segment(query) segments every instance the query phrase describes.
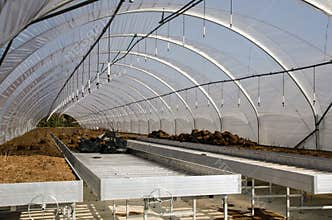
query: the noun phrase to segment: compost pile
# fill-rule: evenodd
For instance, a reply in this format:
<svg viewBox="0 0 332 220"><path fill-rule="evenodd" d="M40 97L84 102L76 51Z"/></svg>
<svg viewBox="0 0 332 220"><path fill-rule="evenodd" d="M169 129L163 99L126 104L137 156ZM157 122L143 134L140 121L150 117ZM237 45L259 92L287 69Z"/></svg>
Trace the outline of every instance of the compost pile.
<svg viewBox="0 0 332 220"><path fill-rule="evenodd" d="M75 180L76 178L69 166L56 147L49 134L51 129L41 128L37 128L19 137L0 145L0 183L10 183L31 182L54 181L68 181Z"/></svg>
<svg viewBox="0 0 332 220"><path fill-rule="evenodd" d="M239 136L228 131L221 132L217 131L213 133L207 130L200 130L194 129L190 134L186 133L182 133L178 135L170 135L164 131L160 130L156 131L154 131L148 135L149 138L153 138L166 139L178 141L183 142L189 142L207 144L227 146L230 146L239 145L248 147L257 145L258 144L248 139L243 138Z"/></svg>
<svg viewBox="0 0 332 220"><path fill-rule="evenodd" d="M86 153L107 153L111 154L118 153L126 153L127 149L127 141L120 136L114 131L111 131L107 130L102 134L100 135L95 138L81 138L77 149L79 152Z"/></svg>
<svg viewBox="0 0 332 220"><path fill-rule="evenodd" d="M183 133L176 135L170 135L164 131L160 130L151 132L148 136L150 138L165 139L183 142L187 142L207 144L225 146L230 146L240 148L244 148L254 150L263 151L278 152L298 154L303 155L307 155L319 157L332 158L332 152L328 151L317 150L307 149L298 149L283 147L259 145L255 142L251 141L251 140L240 137L237 135L227 131L222 132L216 131L213 133L209 131L205 130L201 130L193 129L191 134Z"/></svg>

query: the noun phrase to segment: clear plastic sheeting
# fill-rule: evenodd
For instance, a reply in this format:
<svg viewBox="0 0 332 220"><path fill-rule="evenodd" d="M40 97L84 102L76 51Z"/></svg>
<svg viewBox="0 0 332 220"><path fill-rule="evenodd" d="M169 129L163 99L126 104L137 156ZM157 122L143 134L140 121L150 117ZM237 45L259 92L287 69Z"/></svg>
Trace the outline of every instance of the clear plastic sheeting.
<svg viewBox="0 0 332 220"><path fill-rule="evenodd" d="M65 7L68 7L75 2L79 2L81 1L67 0L35 0L31 1L9 0L0 0L0 31L1 35L0 42L0 47L4 47L2 46L9 41L14 37L30 23L37 19L41 18L49 14L60 10Z"/></svg>
<svg viewBox="0 0 332 220"><path fill-rule="evenodd" d="M41 119L55 112L68 114L77 119L82 126L90 128L114 128L125 132L146 133L159 129L172 133L189 132L193 129L227 130L248 138L261 144L315 149L330 150L332 116L329 110L332 102L330 85L332 65L328 64L297 70L292 69L330 61L332 54L331 27L330 23L332 6L328 1L226 0L212 0L198 1L146 0L124 1L111 24L82 63L80 63L112 17L120 1L116 0L101 0L29 25L32 21L53 12L57 12L84 1L53 1L36 6L30 5L33 10L24 10L22 5L17 7L21 14L16 21L9 17L0 23L0 30L5 30L2 39L0 52L2 56L10 39L16 35L0 67L0 141L3 142L34 128ZM165 23L158 29L152 32L163 21L190 2L198 2L195 6ZM9 4L6 0L0 15L4 16L4 8ZM269 74L277 71L286 71L278 74ZM142 37L146 38L135 44Z"/></svg>

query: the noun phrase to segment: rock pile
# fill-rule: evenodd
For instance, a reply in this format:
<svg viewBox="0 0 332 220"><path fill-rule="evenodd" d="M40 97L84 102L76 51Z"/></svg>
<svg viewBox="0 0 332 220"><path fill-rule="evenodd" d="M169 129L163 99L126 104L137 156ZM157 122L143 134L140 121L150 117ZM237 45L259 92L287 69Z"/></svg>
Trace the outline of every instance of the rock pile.
<svg viewBox="0 0 332 220"><path fill-rule="evenodd" d="M248 147L257 145L258 144L254 142L248 139L247 139L240 137L236 134L232 134L231 132L227 131L222 132L218 131L216 131L213 133L207 130L200 130L194 129L190 134L186 133L182 133L178 135L170 135L164 131L160 130L156 131L154 131L148 135L149 138L153 138L166 139L178 141L183 142L189 142L207 144L227 146L233 146L235 145L246 146Z"/></svg>

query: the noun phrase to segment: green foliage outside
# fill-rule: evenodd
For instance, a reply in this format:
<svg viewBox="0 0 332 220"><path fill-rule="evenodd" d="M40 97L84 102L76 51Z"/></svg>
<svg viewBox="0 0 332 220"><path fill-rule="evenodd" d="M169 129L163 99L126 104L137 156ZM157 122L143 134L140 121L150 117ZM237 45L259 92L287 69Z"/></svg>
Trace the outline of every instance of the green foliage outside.
<svg viewBox="0 0 332 220"><path fill-rule="evenodd" d="M47 121L47 117L43 118L38 124L37 127L80 127L76 120L70 116L65 114L61 115L57 114L53 114L51 118Z"/></svg>

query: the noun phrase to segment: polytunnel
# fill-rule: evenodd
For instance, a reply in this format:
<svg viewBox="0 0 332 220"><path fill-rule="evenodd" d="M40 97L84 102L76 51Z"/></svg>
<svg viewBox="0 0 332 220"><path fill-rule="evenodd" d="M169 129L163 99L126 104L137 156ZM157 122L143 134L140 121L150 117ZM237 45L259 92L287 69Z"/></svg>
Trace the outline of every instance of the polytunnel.
<svg viewBox="0 0 332 220"><path fill-rule="evenodd" d="M113 128L121 131L145 134L161 129L171 134L177 134L195 129L205 129L213 131L231 131L263 145L298 147L331 151L332 128L331 63L332 47L330 19L332 14L332 2L320 0L250 0L127 0L57 0L39 1L0 1L0 24L0 84L0 139L2 143L35 128L40 120L55 113L65 113L76 119L85 128Z"/></svg>

